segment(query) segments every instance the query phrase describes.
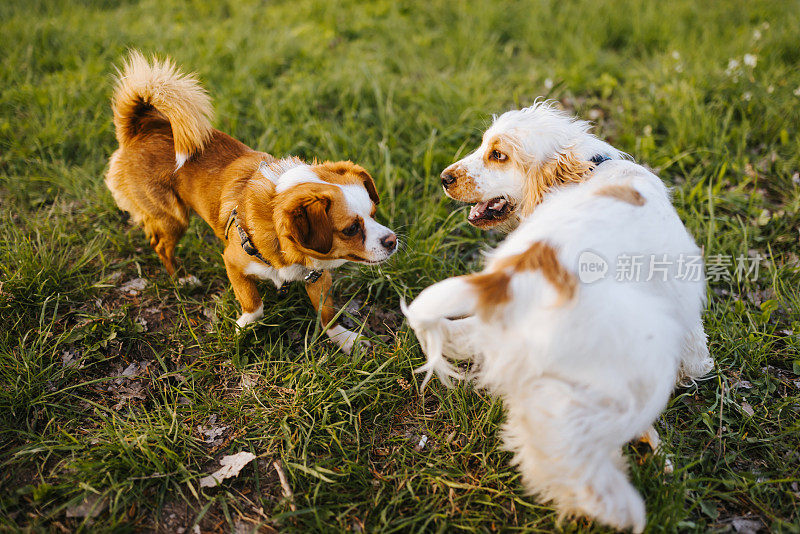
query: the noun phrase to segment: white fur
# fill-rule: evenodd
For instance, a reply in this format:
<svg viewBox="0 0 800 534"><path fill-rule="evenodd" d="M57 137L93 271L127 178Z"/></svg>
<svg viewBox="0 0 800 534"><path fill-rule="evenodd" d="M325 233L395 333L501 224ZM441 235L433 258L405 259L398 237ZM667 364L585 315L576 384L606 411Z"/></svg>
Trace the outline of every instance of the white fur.
<svg viewBox="0 0 800 534"><path fill-rule="evenodd" d="M279 289L284 283L301 280L309 273L308 269L301 265L295 264L278 269L259 261L254 261L247 264L243 272L245 275L254 276L263 280L267 280L272 281Z"/></svg>
<svg viewBox="0 0 800 534"><path fill-rule="evenodd" d="M579 281L575 297L561 304L556 290L539 271L511 272L510 301L500 306L496 315L481 319L475 290L466 277L449 278L424 290L408 307L402 307L429 361L420 371L435 372L445 382L460 375L446 359L474 358L479 384L503 397L508 414L503 433L506 447L513 452L527 489L555 505L562 515L582 514L617 528L641 532L645 525L644 501L627 479L621 449L625 443L648 432L669 399L677 379L700 377L712 369L701 318L705 297L705 280L679 281L671 269L666 278L643 276L638 282L617 281L613 270L604 279L580 284L578 270L580 253L589 250L614 264L620 254L692 256L701 254L671 205L667 189L658 177L630 161L609 161L597 166L584 182L553 191L488 258L486 271L497 269L499 259L525 252L534 242L545 242L557 251L558 262ZM511 128L528 136L527 148L536 158L555 158L558 151L577 148L588 159L600 150L619 159L622 154L588 134L586 125L542 105L499 117L489 131ZM470 176L484 184L490 197L508 194L514 180L499 180L476 163ZM646 201L641 207L596 192L607 185L632 186Z"/></svg>
<svg viewBox="0 0 800 534"><path fill-rule="evenodd" d="M353 212L361 217L364 223L365 235L365 241L364 245L365 251L368 255L367 259L373 262L380 262L389 258L394 252L396 248L390 251L381 245L380 240L392 234L391 230L376 221L370 216L373 204L365 188L357 185L345 185L340 187L350 208Z"/></svg>
<svg viewBox="0 0 800 534"><path fill-rule="evenodd" d="M263 315L263 302L256 311L249 313L243 313L236 322L238 328L243 328L248 325L259 320Z"/></svg>
<svg viewBox="0 0 800 534"><path fill-rule="evenodd" d="M349 261L349 260L344 259L328 260L324 260L313 258L308 258L313 268L317 270L332 270L337 268L343 265Z"/></svg>
<svg viewBox="0 0 800 534"><path fill-rule="evenodd" d="M188 159L188 154L180 153L176 153L176 167L175 169L176 171L182 167Z"/></svg>
<svg viewBox="0 0 800 534"><path fill-rule="evenodd" d="M370 347L370 343L366 340L360 337L357 333L347 329L342 326L337 324L329 328L326 332L330 339L336 343L346 354L350 355L356 343L358 343L367 348Z"/></svg>
<svg viewBox="0 0 800 534"><path fill-rule="evenodd" d="M280 194L302 183L328 183L320 179L309 165L305 164L300 164L289 169L282 173L277 179L276 193Z"/></svg>

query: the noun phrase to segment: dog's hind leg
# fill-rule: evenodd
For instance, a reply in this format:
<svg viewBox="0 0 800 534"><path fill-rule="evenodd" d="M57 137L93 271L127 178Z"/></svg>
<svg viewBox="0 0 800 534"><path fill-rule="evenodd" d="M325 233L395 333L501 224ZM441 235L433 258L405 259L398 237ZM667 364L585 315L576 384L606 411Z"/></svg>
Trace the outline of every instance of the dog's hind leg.
<svg viewBox="0 0 800 534"><path fill-rule="evenodd" d="M152 176L143 171L131 170L137 168L131 158L119 149L112 155L108 172L106 176L106 184L120 209L129 213L136 224L141 224L152 247L158 255L167 272L172 276L176 271L174 249L188 227L189 215L188 208L178 196L163 176Z"/></svg>
<svg viewBox="0 0 800 534"><path fill-rule="evenodd" d="M178 220L174 218L163 218L155 219L148 216L144 222L144 228L147 235L150 239L150 244L159 257L162 263L170 276L174 275L176 271L176 264L174 252L178 242L185 232L187 226L186 222Z"/></svg>
<svg viewBox="0 0 800 534"><path fill-rule="evenodd" d="M695 379L702 377L706 375L714 369L714 360L710 357L707 345L707 337L704 331L702 323L695 326L686 336L681 347L681 361L679 382L682 386L690 383Z"/></svg>
<svg viewBox="0 0 800 534"><path fill-rule="evenodd" d="M512 380L501 386L508 415L503 434L505 448L514 452L514 463L518 466L527 489L546 501L552 501L562 517L582 515L622 530L630 528L635 532L642 532L646 519L644 501L627 479L625 461L620 452L625 440L627 414L624 409L602 396L590 394L581 386L576 387L559 379L541 379L523 389Z"/></svg>

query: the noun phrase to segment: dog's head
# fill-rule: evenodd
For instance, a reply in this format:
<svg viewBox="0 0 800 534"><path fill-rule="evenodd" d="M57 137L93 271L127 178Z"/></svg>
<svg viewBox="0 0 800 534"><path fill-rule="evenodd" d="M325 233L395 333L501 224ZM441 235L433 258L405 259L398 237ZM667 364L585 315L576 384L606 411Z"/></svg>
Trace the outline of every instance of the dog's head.
<svg viewBox="0 0 800 534"><path fill-rule="evenodd" d="M302 256L312 258L312 264L321 268L335 267L349 261L370 264L378 263L386 260L396 251L398 243L396 234L373 219L379 199L373 179L365 169L348 161L309 165L300 164L281 174L275 186L274 218L279 241L284 254L295 257Z"/></svg>
<svg viewBox="0 0 800 534"><path fill-rule="evenodd" d="M520 218L530 214L552 188L568 183L582 181L593 166L591 158L596 155L604 155L613 159L621 157L622 153L589 133L589 123L574 118L547 102L539 102L528 108L506 112L495 119L491 127L484 133L481 145L477 150L445 169L440 176L446 195L456 200L474 204L467 219L472 225L482 228L500 227L510 229L517 225Z"/></svg>

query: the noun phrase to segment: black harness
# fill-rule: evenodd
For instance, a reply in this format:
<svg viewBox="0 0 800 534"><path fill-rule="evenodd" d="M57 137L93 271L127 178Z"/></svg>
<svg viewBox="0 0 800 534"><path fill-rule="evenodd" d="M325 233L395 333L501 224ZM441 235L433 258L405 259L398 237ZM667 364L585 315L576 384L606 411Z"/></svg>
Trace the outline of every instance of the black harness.
<svg viewBox="0 0 800 534"><path fill-rule="evenodd" d="M226 224L224 234L226 239L228 239L228 234L231 226L235 226L239 235L242 248L246 254L257 259L271 267L272 266L261 254L253 243L251 238L238 222L238 215L237 213L238 205L232 211ZM322 272L318 270L311 270L304 278L305 283L314 283L322 276ZM288 292L288 288L284 285L278 288L278 295L283 295Z"/></svg>

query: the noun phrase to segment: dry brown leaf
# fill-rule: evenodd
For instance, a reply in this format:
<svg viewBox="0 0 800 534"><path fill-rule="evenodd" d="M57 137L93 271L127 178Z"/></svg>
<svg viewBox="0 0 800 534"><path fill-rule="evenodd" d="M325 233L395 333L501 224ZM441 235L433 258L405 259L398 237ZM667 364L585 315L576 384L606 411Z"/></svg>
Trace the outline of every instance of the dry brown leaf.
<svg viewBox="0 0 800 534"><path fill-rule="evenodd" d="M223 480L237 476L243 468L257 457L250 452L242 451L236 454L225 456L220 460L221 468L212 474L201 479L200 484L201 487L217 487Z"/></svg>

